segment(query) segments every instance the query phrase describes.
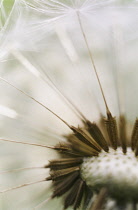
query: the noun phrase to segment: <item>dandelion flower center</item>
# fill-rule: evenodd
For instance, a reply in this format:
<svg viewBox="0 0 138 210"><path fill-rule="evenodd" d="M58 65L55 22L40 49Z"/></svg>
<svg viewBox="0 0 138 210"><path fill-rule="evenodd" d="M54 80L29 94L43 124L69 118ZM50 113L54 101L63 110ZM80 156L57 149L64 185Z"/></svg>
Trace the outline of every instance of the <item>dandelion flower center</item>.
<svg viewBox="0 0 138 210"><path fill-rule="evenodd" d="M123 153L121 148L118 148L116 151L112 149L109 150L109 154L103 151L101 153L100 152L98 157L92 157L84 158L84 160L81 167L81 172L83 180L85 180L88 186L94 190L100 189L102 187L108 187L109 196L110 196L118 200L123 199L129 200L133 200L136 199L138 191L138 176L137 178L138 170L138 160L131 148L128 148L127 154Z"/></svg>

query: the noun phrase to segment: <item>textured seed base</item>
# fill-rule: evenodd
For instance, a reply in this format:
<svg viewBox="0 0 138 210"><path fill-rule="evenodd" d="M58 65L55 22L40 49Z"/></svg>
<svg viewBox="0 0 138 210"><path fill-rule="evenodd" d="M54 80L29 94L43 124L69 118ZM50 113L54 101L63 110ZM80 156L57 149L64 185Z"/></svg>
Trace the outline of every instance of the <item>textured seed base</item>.
<svg viewBox="0 0 138 210"><path fill-rule="evenodd" d="M126 155L122 153L122 148L118 148L116 151L112 149L110 149L109 153L107 153L103 151L101 153L100 152L98 157L96 157L84 158L84 160L81 166L81 173L82 179L86 181L86 183L92 190L96 190L96 191L101 189L101 187L107 187L108 191L110 197L114 198L119 201L120 200L125 200L129 201L130 200L137 201L138 199L138 159L135 155L131 148L128 148L127 153Z"/></svg>

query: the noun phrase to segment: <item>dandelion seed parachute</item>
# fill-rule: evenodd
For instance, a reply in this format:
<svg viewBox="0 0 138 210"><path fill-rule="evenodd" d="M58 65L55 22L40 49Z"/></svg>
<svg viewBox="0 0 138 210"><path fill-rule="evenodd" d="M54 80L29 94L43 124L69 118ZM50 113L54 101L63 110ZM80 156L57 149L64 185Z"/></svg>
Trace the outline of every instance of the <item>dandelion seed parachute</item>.
<svg viewBox="0 0 138 210"><path fill-rule="evenodd" d="M136 209L137 197L137 134L137 78L137 23L138 19L137 10L137 1L127 2L104 0L67 1L49 0L35 0L25 1L14 1L10 15L6 19L0 33L0 39L1 76L13 86L1 81L1 106L5 105L19 114L14 119L10 116L1 117L3 124L1 128L1 139L15 140L18 144L1 142L1 171L8 169L13 171L8 180L6 173L1 174L1 193L7 189L18 187L16 192L11 191L3 195L0 204L2 209L55 209L70 208L95 209ZM94 62L107 105L104 102L91 60L91 55ZM67 123L64 123L41 107L42 103ZM51 152L47 149L34 147L34 145L51 145L55 151ZM26 93L25 95L13 87L14 86ZM36 103L29 95L41 103ZM22 144L19 147L19 143L23 142L29 145ZM17 203L17 192L20 198ZM3 0L1 10L4 11ZM56 198L61 196L62 202ZM31 183L38 183L31 187ZM52 183L47 182L52 179ZM22 189L23 184L26 188Z"/></svg>

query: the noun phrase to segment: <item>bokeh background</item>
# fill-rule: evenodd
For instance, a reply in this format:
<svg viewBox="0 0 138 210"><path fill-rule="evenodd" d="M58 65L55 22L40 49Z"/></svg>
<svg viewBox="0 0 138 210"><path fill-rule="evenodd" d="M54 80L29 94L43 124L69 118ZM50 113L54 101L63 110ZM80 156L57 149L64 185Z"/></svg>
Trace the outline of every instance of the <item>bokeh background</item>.
<svg viewBox="0 0 138 210"><path fill-rule="evenodd" d="M81 20L89 43L105 94L108 103L112 113L118 120L120 113L125 114L127 122L128 137L132 128L133 123L138 114L138 102L137 98L138 94L138 85L137 87L138 75L137 71L138 61L137 57L138 49L138 6L137 1L111 1L107 0L81 1L57 1L63 4L58 5L53 1L33 0L23 1L1 0L0 39L0 76L4 78L17 87L47 106L71 125L81 125L81 122L77 115L72 110L63 96L64 95L90 120L98 123L101 115L105 116L105 107L94 72L93 71L77 18L75 9L79 8L81 12ZM67 126L37 103L14 88L1 80L0 82L0 137L20 141L37 143L41 144L54 145L65 138L61 136L69 133L70 131ZM0 171L26 167L40 167L48 163L49 159L57 158L57 154L48 149L5 142L0 142ZM0 209L9 210L16 209L30 210L40 202L49 197L52 191L50 187L50 183L42 183L37 185L32 186L6 193L0 194ZM43 179L48 176L48 170L42 169L34 169L12 173L0 174L0 186L1 190L22 184ZM62 209L62 200L51 201L45 206L42 209Z"/></svg>

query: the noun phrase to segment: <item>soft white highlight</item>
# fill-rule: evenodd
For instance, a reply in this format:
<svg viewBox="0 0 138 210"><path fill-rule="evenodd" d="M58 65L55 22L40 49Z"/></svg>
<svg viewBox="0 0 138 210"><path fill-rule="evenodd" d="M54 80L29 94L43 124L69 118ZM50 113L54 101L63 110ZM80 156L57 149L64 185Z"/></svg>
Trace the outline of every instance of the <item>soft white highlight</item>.
<svg viewBox="0 0 138 210"><path fill-rule="evenodd" d="M11 118L16 119L18 115L16 111L8 107L1 105L0 106L0 115L1 115Z"/></svg>

